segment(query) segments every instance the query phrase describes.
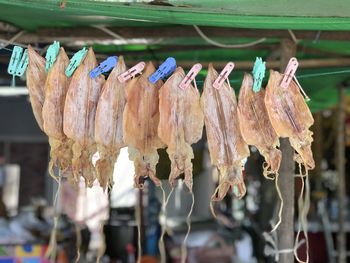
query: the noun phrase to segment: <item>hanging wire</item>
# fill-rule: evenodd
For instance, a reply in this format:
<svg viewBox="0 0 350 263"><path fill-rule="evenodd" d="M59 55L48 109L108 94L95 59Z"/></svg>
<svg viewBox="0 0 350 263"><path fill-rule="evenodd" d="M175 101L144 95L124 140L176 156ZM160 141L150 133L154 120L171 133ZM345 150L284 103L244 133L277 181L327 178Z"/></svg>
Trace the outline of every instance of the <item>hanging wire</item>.
<svg viewBox="0 0 350 263"><path fill-rule="evenodd" d="M11 38L8 40L3 40L1 39L0 41L3 42L5 42L0 45L0 50L7 47L7 46L11 45L21 36L27 31L24 30L20 31Z"/></svg>
<svg viewBox="0 0 350 263"><path fill-rule="evenodd" d="M200 36L207 42L212 45L222 48L244 48L254 46L261 43L266 41L266 38L261 38L255 41L249 42L250 43L238 44L232 44L234 45L225 44L217 42L210 38L206 35L204 33L197 25L193 25L193 26L199 35Z"/></svg>
<svg viewBox="0 0 350 263"><path fill-rule="evenodd" d="M115 38L116 39L120 40L125 41L126 44L127 42L127 40L118 34L107 28L103 26L99 25L92 25L91 27L98 29L102 31Z"/></svg>

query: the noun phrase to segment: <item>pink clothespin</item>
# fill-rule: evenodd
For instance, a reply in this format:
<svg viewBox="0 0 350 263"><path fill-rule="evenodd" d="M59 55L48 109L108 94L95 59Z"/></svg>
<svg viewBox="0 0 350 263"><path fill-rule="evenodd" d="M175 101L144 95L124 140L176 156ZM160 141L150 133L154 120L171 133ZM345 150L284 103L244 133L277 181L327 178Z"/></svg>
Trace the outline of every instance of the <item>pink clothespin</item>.
<svg viewBox="0 0 350 263"><path fill-rule="evenodd" d="M226 65L219 75L217 79L214 81L213 86L214 88L219 89L221 88L224 82L228 77L230 73L231 73L234 68L234 63L232 62L230 62L226 64Z"/></svg>
<svg viewBox="0 0 350 263"><path fill-rule="evenodd" d="M199 63L198 63L194 65L193 66L185 77L181 82L179 85L180 88L184 90L185 89L188 87L198 74L202 68L202 65Z"/></svg>
<svg viewBox="0 0 350 263"><path fill-rule="evenodd" d="M280 86L284 88L288 88L288 87L290 83L294 77L299 64L296 58L294 57L292 57L289 61L287 66L285 70L283 78L280 84Z"/></svg>
<svg viewBox="0 0 350 263"><path fill-rule="evenodd" d="M145 62L140 62L125 72L118 76L118 80L122 83L123 83L130 79L131 78L135 77L137 74L141 74L142 71L145 67Z"/></svg>

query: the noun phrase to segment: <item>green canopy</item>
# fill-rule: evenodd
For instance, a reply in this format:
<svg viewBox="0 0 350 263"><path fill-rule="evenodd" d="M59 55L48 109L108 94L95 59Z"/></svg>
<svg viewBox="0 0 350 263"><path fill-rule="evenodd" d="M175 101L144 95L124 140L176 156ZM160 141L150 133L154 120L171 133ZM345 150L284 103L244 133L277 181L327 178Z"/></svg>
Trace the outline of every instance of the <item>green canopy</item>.
<svg viewBox="0 0 350 263"><path fill-rule="evenodd" d="M260 29L319 30L314 40L298 40L298 47L297 58L301 59L349 57L350 53L349 41L322 40L322 33L326 30L335 30L339 31L350 30L350 1L346 0L331 1L327 0L315 0L311 1L299 0L215 0L188 0L123 1L101 0L0 0L0 20L14 25L22 29L32 32L45 28L78 28L99 25L116 28L132 27L157 28L164 31L170 25L189 25ZM213 46L199 35L193 36L182 36L179 30L179 37L157 39L156 43L135 44L91 43L96 53L113 54L124 54L126 61L155 60L160 62L169 56L175 57L179 65L185 61L195 62L228 61L254 61L256 57L269 58L278 47L280 41L279 37L267 37L261 45L257 45L253 48L224 49ZM309 106L314 111L330 107L337 102L337 92L336 87L341 83L346 84L349 68L324 68L320 69L297 70L301 84L312 99ZM237 44L250 42L259 39L248 37L233 37L228 35L224 37L213 37L215 41L226 44ZM232 84L235 88L239 88L244 72L234 71L231 76ZM200 87L205 75L204 70L198 78ZM343 73L326 74L339 71Z"/></svg>

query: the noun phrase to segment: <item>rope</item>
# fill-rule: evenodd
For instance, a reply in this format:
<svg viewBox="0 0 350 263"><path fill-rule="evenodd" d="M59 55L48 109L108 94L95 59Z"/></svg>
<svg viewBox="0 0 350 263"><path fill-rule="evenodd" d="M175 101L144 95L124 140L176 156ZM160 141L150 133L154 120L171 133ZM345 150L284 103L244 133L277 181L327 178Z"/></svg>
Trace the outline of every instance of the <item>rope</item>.
<svg viewBox="0 0 350 263"><path fill-rule="evenodd" d="M234 45L225 44L217 42L205 35L201 29L196 25L193 25L193 26L199 35L200 36L207 42L212 45L215 46L222 48L244 48L254 46L261 43L266 41L266 38L261 38L255 41L249 42L250 43L238 44L232 44Z"/></svg>
<svg viewBox="0 0 350 263"><path fill-rule="evenodd" d="M181 246L181 263L185 263L186 262L187 254L187 245L186 247L187 240L189 236L191 229L191 216L193 211L194 205L194 195L192 191L189 193L191 193L192 201L190 210L186 218L187 228L187 232L185 236L184 240Z"/></svg>

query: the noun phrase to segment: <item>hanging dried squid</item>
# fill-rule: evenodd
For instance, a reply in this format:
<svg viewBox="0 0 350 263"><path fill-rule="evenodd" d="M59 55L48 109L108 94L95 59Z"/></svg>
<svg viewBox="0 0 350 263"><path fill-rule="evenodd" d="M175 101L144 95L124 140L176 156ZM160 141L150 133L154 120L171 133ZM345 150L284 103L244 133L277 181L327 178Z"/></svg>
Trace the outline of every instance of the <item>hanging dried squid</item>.
<svg viewBox="0 0 350 263"><path fill-rule="evenodd" d="M222 200L230 189L236 187L237 191L234 191L236 197L241 198L245 195L246 190L242 174L242 161L249 156L249 150L247 145L243 139L240 131L237 110L237 103L234 90L225 82L220 89L213 88L213 83L217 79L218 74L211 63L208 69L208 73L204 83L203 93L201 99L202 106L205 118L205 124L208 142L209 151L212 164L216 167L219 173L219 185L212 197L212 201L218 201Z"/></svg>
<svg viewBox="0 0 350 263"><path fill-rule="evenodd" d="M47 75L45 69L45 59L42 57L29 45L28 48L28 67L26 71L27 86L29 94L29 97L34 115L35 118L41 130L43 130L43 125L42 108L44 103L45 97L45 83Z"/></svg>
<svg viewBox="0 0 350 263"><path fill-rule="evenodd" d="M69 79L65 74L65 70L69 63L69 59L66 54L63 48L61 47L55 62L48 73L45 84L45 99L42 110L43 124L43 129L48 136L51 149L50 154L51 159L49 165L49 172L54 178L53 166L57 165L60 170L63 171L70 167L72 159L72 140L68 139L63 130L63 115L66 95L69 85Z"/></svg>
<svg viewBox="0 0 350 263"><path fill-rule="evenodd" d="M311 144L313 140L312 135L314 134L308 129L313 125L314 120L310 111L302 96L296 83L292 80L288 88L282 88L280 85L283 75L276 71L270 70L270 76L266 90L265 103L271 123L278 136L288 138L292 146L296 151L295 159L298 163L302 163L307 170L313 169L315 165L311 148Z"/></svg>
<svg viewBox="0 0 350 263"><path fill-rule="evenodd" d="M244 76L239 95L238 110L239 121L241 133L243 138L248 145L254 145L265 159L264 170L264 176L269 179L274 179L274 177L278 172L280 165L282 156L281 151L276 148L279 147L279 138L272 126L268 115L264 100L265 96L265 90L261 89L258 93L253 91L253 79L251 75L246 73Z"/></svg>
<svg viewBox="0 0 350 263"><path fill-rule="evenodd" d="M124 142L128 145L130 160L134 161L135 169L135 186L139 188L143 188L143 182L146 177L149 177L157 186L161 186L161 182L156 176L156 164L158 163L159 157L157 149L165 147L159 138L157 132L159 121L159 90L164 83L159 79L154 85L147 79L155 70L155 68L151 62L148 62L142 75L132 79L128 83L126 89L126 104L123 119L123 132Z"/></svg>
<svg viewBox="0 0 350 263"><path fill-rule="evenodd" d="M97 104L104 81L104 76L101 75L93 79L89 76L89 72L97 66L97 62L92 48L90 48L85 58L73 74L68 90L65 103L64 114L64 132L68 137L74 141L73 148L72 170L75 182L79 182L80 176L84 178L87 186L91 187L96 177L94 167L92 163L92 156L97 150L94 136L95 124L95 116Z"/></svg>
<svg viewBox="0 0 350 263"><path fill-rule="evenodd" d="M100 158L96 163L97 178L102 188L105 189L107 185L111 186L113 182L113 174L114 164L119 154L121 148L125 146L123 138L123 113L126 102L125 95L125 83L121 83L118 79L118 76L126 71L126 66L123 57L119 56L117 64L111 72L102 89L101 95L97 105L95 121L95 138Z"/></svg>
<svg viewBox="0 0 350 263"><path fill-rule="evenodd" d="M179 66L171 77L165 83L160 90L159 99L159 103L160 119L158 129L158 134L160 138L167 146L167 152L171 161L171 172L169 178L170 185L174 188L176 179L182 174L184 174L184 181L189 190L192 192L193 179L192 178L192 164L191 160L194 156L191 144L198 142L202 136L204 121L204 117L200 103L200 96L197 88L190 85L185 89L179 88L179 85L185 77L185 71Z"/></svg>

